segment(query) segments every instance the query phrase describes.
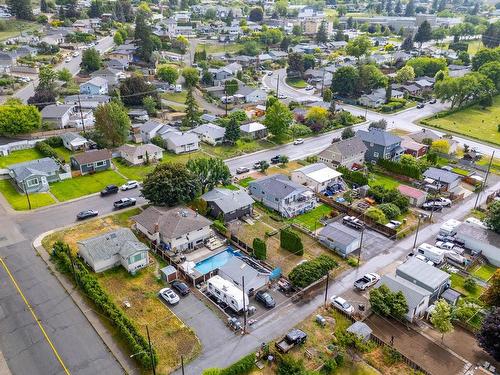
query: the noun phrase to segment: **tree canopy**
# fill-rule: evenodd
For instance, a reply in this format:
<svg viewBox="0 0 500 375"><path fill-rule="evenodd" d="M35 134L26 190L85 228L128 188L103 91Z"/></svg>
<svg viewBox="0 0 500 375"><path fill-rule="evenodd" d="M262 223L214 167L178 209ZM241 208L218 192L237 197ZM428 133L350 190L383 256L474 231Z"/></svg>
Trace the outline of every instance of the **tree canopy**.
<svg viewBox="0 0 500 375"><path fill-rule="evenodd" d="M289 108L283 103L281 101L277 100L267 109L265 118L264 123L268 129L275 137L279 138L283 137L286 133L289 127L293 121L293 115Z"/></svg>
<svg viewBox="0 0 500 375"><path fill-rule="evenodd" d="M369 53L369 49L372 47L372 43L370 39L365 35L361 35L349 41L346 47L346 53L359 59L360 57Z"/></svg>
<svg viewBox="0 0 500 375"><path fill-rule="evenodd" d="M126 110L121 103L114 101L108 103L99 105L95 112L95 130L98 137L99 144L106 147L116 147L125 143L129 134L131 123Z"/></svg>
<svg viewBox="0 0 500 375"><path fill-rule="evenodd" d="M142 75L138 74L133 74L122 81L119 87L120 95L122 100L125 105L131 105L138 106L142 105L145 97L150 96L156 97L156 88L151 84L146 81Z"/></svg>
<svg viewBox="0 0 500 375"><path fill-rule="evenodd" d="M487 305L492 307L497 306L495 307L500 307L500 268L498 268L490 279L488 283L489 285L481 297L481 298Z"/></svg>
<svg viewBox="0 0 500 375"><path fill-rule="evenodd" d="M397 319L402 320L409 310L407 302L402 292L400 291L395 293L390 290L386 285L381 285L380 287L372 290L371 289L369 299L373 310L378 313L384 316L391 317Z"/></svg>
<svg viewBox="0 0 500 375"><path fill-rule="evenodd" d="M477 335L477 339L479 346L492 356L495 360L500 361L500 307L494 307L489 313L486 317L483 322L480 330Z"/></svg>
<svg viewBox="0 0 500 375"><path fill-rule="evenodd" d="M199 79L199 73L197 69L192 67L188 67L183 69L182 73L183 79L184 77L186 87L189 88L195 87L198 83Z"/></svg>
<svg viewBox="0 0 500 375"><path fill-rule="evenodd" d="M433 325L442 335L442 341L445 334L453 330L453 326L451 321L452 319L452 311L450 305L443 299L439 299L435 304L435 308L432 313L430 320Z"/></svg>
<svg viewBox="0 0 500 375"><path fill-rule="evenodd" d="M201 192L204 193L211 190L218 185L226 185L230 183L231 175L228 167L222 159L218 158L198 158L196 159L190 159L186 165L186 168L194 174L198 178L201 188Z"/></svg>
<svg viewBox="0 0 500 375"><path fill-rule="evenodd" d="M100 69L102 63L100 53L94 48L87 48L82 54L82 60L80 65L82 69L83 70L88 73L90 73L96 71Z"/></svg>
<svg viewBox="0 0 500 375"><path fill-rule="evenodd" d="M11 99L4 104L0 106L0 134L5 135L12 135L29 133L40 128L41 124L41 116L38 110L35 106L22 104L19 100Z"/></svg>
<svg viewBox="0 0 500 375"><path fill-rule="evenodd" d="M437 72L441 70L446 70L447 66L446 59L442 58L424 57L416 57L409 60L406 65L411 66L414 70L414 72L417 77L424 76L434 77Z"/></svg>
<svg viewBox="0 0 500 375"><path fill-rule="evenodd" d="M499 201L495 201L488 207L485 222L488 226L489 228L498 233L500 233L500 203Z"/></svg>
<svg viewBox="0 0 500 375"><path fill-rule="evenodd" d="M179 77L178 69L172 66L166 65L161 65L157 70L157 75L161 80L166 82L170 84L174 84L177 80Z"/></svg>
<svg viewBox="0 0 500 375"><path fill-rule="evenodd" d="M460 77L446 77L435 84L435 96L443 101L450 100L451 102L451 108L459 108L471 102L488 97L490 97L497 91L491 80L482 74L477 72L473 72Z"/></svg>

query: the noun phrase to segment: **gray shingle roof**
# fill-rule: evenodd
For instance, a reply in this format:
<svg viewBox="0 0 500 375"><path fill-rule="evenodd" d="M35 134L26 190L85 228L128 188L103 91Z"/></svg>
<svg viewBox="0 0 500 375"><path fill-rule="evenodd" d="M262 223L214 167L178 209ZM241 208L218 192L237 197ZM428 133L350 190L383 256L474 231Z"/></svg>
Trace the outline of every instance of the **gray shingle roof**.
<svg viewBox="0 0 500 375"><path fill-rule="evenodd" d="M49 105L43 108L41 112L42 117L45 118L60 118L69 111L73 109L75 105L69 104L62 105L52 104L54 105Z"/></svg>
<svg viewBox="0 0 500 375"><path fill-rule="evenodd" d="M182 146L188 144L199 142L199 138L198 137L195 133L190 133L188 132L184 133L175 131L171 131L166 133L161 137L166 140L168 139L176 146Z"/></svg>
<svg viewBox="0 0 500 375"><path fill-rule="evenodd" d="M225 128L219 126L211 123L207 123L199 126L193 129L192 132L202 135L207 135L214 139L220 138L224 137L225 133Z"/></svg>
<svg viewBox="0 0 500 375"><path fill-rule="evenodd" d="M139 251L149 251L148 247L137 239L131 230L127 228L121 228L111 231L99 236L76 242L80 250L84 249L87 254L91 257L94 262L108 259L118 254L125 258Z"/></svg>
<svg viewBox="0 0 500 375"><path fill-rule="evenodd" d="M60 135L60 137L63 141L70 142L76 139L79 139L86 140L86 139L77 133L72 132L68 132Z"/></svg>
<svg viewBox="0 0 500 375"><path fill-rule="evenodd" d="M435 140L440 138L438 134L437 134L431 130L427 129L422 129L421 131L413 132L415 133L410 133L408 136L417 142L422 143L423 140L427 138L430 139Z"/></svg>
<svg viewBox="0 0 500 375"><path fill-rule="evenodd" d="M440 286L443 283L450 278L449 274L420 260L412 258L407 261L399 266L396 271L396 275L403 277L406 279L416 280L434 290Z"/></svg>
<svg viewBox="0 0 500 375"><path fill-rule="evenodd" d="M350 158L357 155L364 154L366 152L367 148L361 138L357 137L354 137L347 139L336 142L332 144L327 148L321 152L317 155L328 160L336 160L333 155L335 153L339 153L345 158Z"/></svg>
<svg viewBox="0 0 500 375"><path fill-rule="evenodd" d="M280 199L284 198L294 192L299 192L310 191L305 187L289 180L289 179L286 175L280 174L275 175L267 176L257 180L250 183L250 186L256 186L259 190L265 191L272 192L272 195L277 198Z"/></svg>
<svg viewBox="0 0 500 375"><path fill-rule="evenodd" d="M252 133L257 131L266 129L266 126L260 123L256 122L252 122L250 123L244 124L240 126L240 130L243 132L248 133Z"/></svg>
<svg viewBox="0 0 500 375"><path fill-rule="evenodd" d="M391 291L396 292L401 291L405 297L410 311L417 307L420 303L425 297L430 295L430 292L419 286L412 283L404 278L393 275L388 274L382 276L381 280L377 283L376 288L380 287L382 285L386 285ZM425 264L424 262L417 260L419 263Z"/></svg>
<svg viewBox="0 0 500 375"><path fill-rule="evenodd" d="M110 160L112 156L111 152L109 150L105 149L100 149L102 150L93 150L87 151L70 157L73 159L77 161L79 165L91 163L104 160Z"/></svg>
<svg viewBox="0 0 500 375"><path fill-rule="evenodd" d="M124 152L128 154L132 157L136 157L141 155L145 155L147 151L150 155L155 153L156 152L160 152L164 150L160 147L156 145L149 143L150 144L146 144L134 146L129 144L125 144L120 147L119 150Z"/></svg>
<svg viewBox="0 0 500 375"><path fill-rule="evenodd" d="M362 130L358 130L355 135L365 142L384 146L388 146L392 145L396 143L400 143L402 139L401 138L383 130L375 129L373 128L368 131Z"/></svg>
<svg viewBox="0 0 500 375"><path fill-rule="evenodd" d="M455 173L438 168L433 167L429 167L423 174L426 178L430 178L437 181L439 180L440 182L448 184L453 182L457 180L457 179L461 179L461 176Z"/></svg>
<svg viewBox="0 0 500 375"><path fill-rule="evenodd" d="M60 170L60 165L55 161L51 158L47 157L45 158L14 164L7 167L13 172L15 180L21 181L32 175L43 175L48 176L48 175L56 172Z"/></svg>
<svg viewBox="0 0 500 375"><path fill-rule="evenodd" d="M201 229L212 224L212 222L203 216L198 214L189 208L180 206L171 208L163 207L151 206L138 215L132 217L131 219L145 228L151 233L155 233L157 228L159 233L165 238L176 238L186 234L189 232Z"/></svg>
<svg viewBox="0 0 500 375"><path fill-rule="evenodd" d="M221 188L215 188L201 196L206 202L214 202L224 213L228 213L247 206L254 203L253 199L243 190L232 190Z"/></svg>
<svg viewBox="0 0 500 375"><path fill-rule="evenodd" d="M319 235L323 237L330 238L343 245L348 246L359 238L359 234L354 230L334 222L329 224L320 230Z"/></svg>
<svg viewBox="0 0 500 375"><path fill-rule="evenodd" d="M149 133L155 129L163 125L159 122L155 120L150 120L141 125L141 131L146 132L144 133Z"/></svg>

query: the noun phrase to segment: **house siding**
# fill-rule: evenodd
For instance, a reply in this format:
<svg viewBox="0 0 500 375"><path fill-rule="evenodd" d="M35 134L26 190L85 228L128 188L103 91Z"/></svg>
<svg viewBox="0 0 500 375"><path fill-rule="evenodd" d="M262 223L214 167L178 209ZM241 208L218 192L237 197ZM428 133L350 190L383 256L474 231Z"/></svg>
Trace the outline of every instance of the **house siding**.
<svg viewBox="0 0 500 375"><path fill-rule="evenodd" d="M249 205L241 208L232 212L226 213L225 213L213 202L208 202L208 206L210 207L210 216L214 218L218 218L222 215L224 222L227 222L238 219L246 215L250 215L252 211L252 205Z"/></svg>
<svg viewBox="0 0 500 375"><path fill-rule="evenodd" d="M77 169L79 169L83 176L84 175L90 173L92 173L102 171L109 169L110 169L111 165L111 160L108 160L110 159L104 161L104 165L100 166L96 166L96 162L88 164L82 164L80 165L76 160L72 159L72 165Z"/></svg>

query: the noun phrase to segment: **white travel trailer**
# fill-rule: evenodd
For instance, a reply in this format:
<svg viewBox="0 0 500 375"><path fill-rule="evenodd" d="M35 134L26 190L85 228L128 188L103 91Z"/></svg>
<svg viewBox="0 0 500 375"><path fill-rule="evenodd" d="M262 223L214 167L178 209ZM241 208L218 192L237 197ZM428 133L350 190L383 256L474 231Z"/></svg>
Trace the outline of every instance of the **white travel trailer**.
<svg viewBox="0 0 500 375"><path fill-rule="evenodd" d="M422 243L417 249L417 253L424 256L425 257L429 260L436 264L439 264L443 262L446 251L447 250L440 249L432 245L426 243Z"/></svg>
<svg viewBox="0 0 500 375"><path fill-rule="evenodd" d="M218 275L211 277L207 282L207 286L208 292L214 296L221 301L225 303L232 309L236 312L244 311L242 309L247 309L249 304L249 300L247 294L244 294L243 291L231 282L225 279Z"/></svg>
<svg viewBox="0 0 500 375"><path fill-rule="evenodd" d="M454 236L456 233L457 228L462 224L459 220L451 219L447 221L440 227L440 234L448 236Z"/></svg>

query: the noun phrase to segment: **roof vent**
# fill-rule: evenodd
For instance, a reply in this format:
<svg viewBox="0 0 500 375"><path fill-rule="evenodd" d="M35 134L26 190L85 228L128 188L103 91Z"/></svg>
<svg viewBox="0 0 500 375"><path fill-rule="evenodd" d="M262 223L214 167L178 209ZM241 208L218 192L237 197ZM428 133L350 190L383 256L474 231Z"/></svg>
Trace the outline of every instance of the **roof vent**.
<svg viewBox="0 0 500 375"><path fill-rule="evenodd" d="M182 210L181 209L180 214L182 217L186 217L188 216L188 212L186 210Z"/></svg>

